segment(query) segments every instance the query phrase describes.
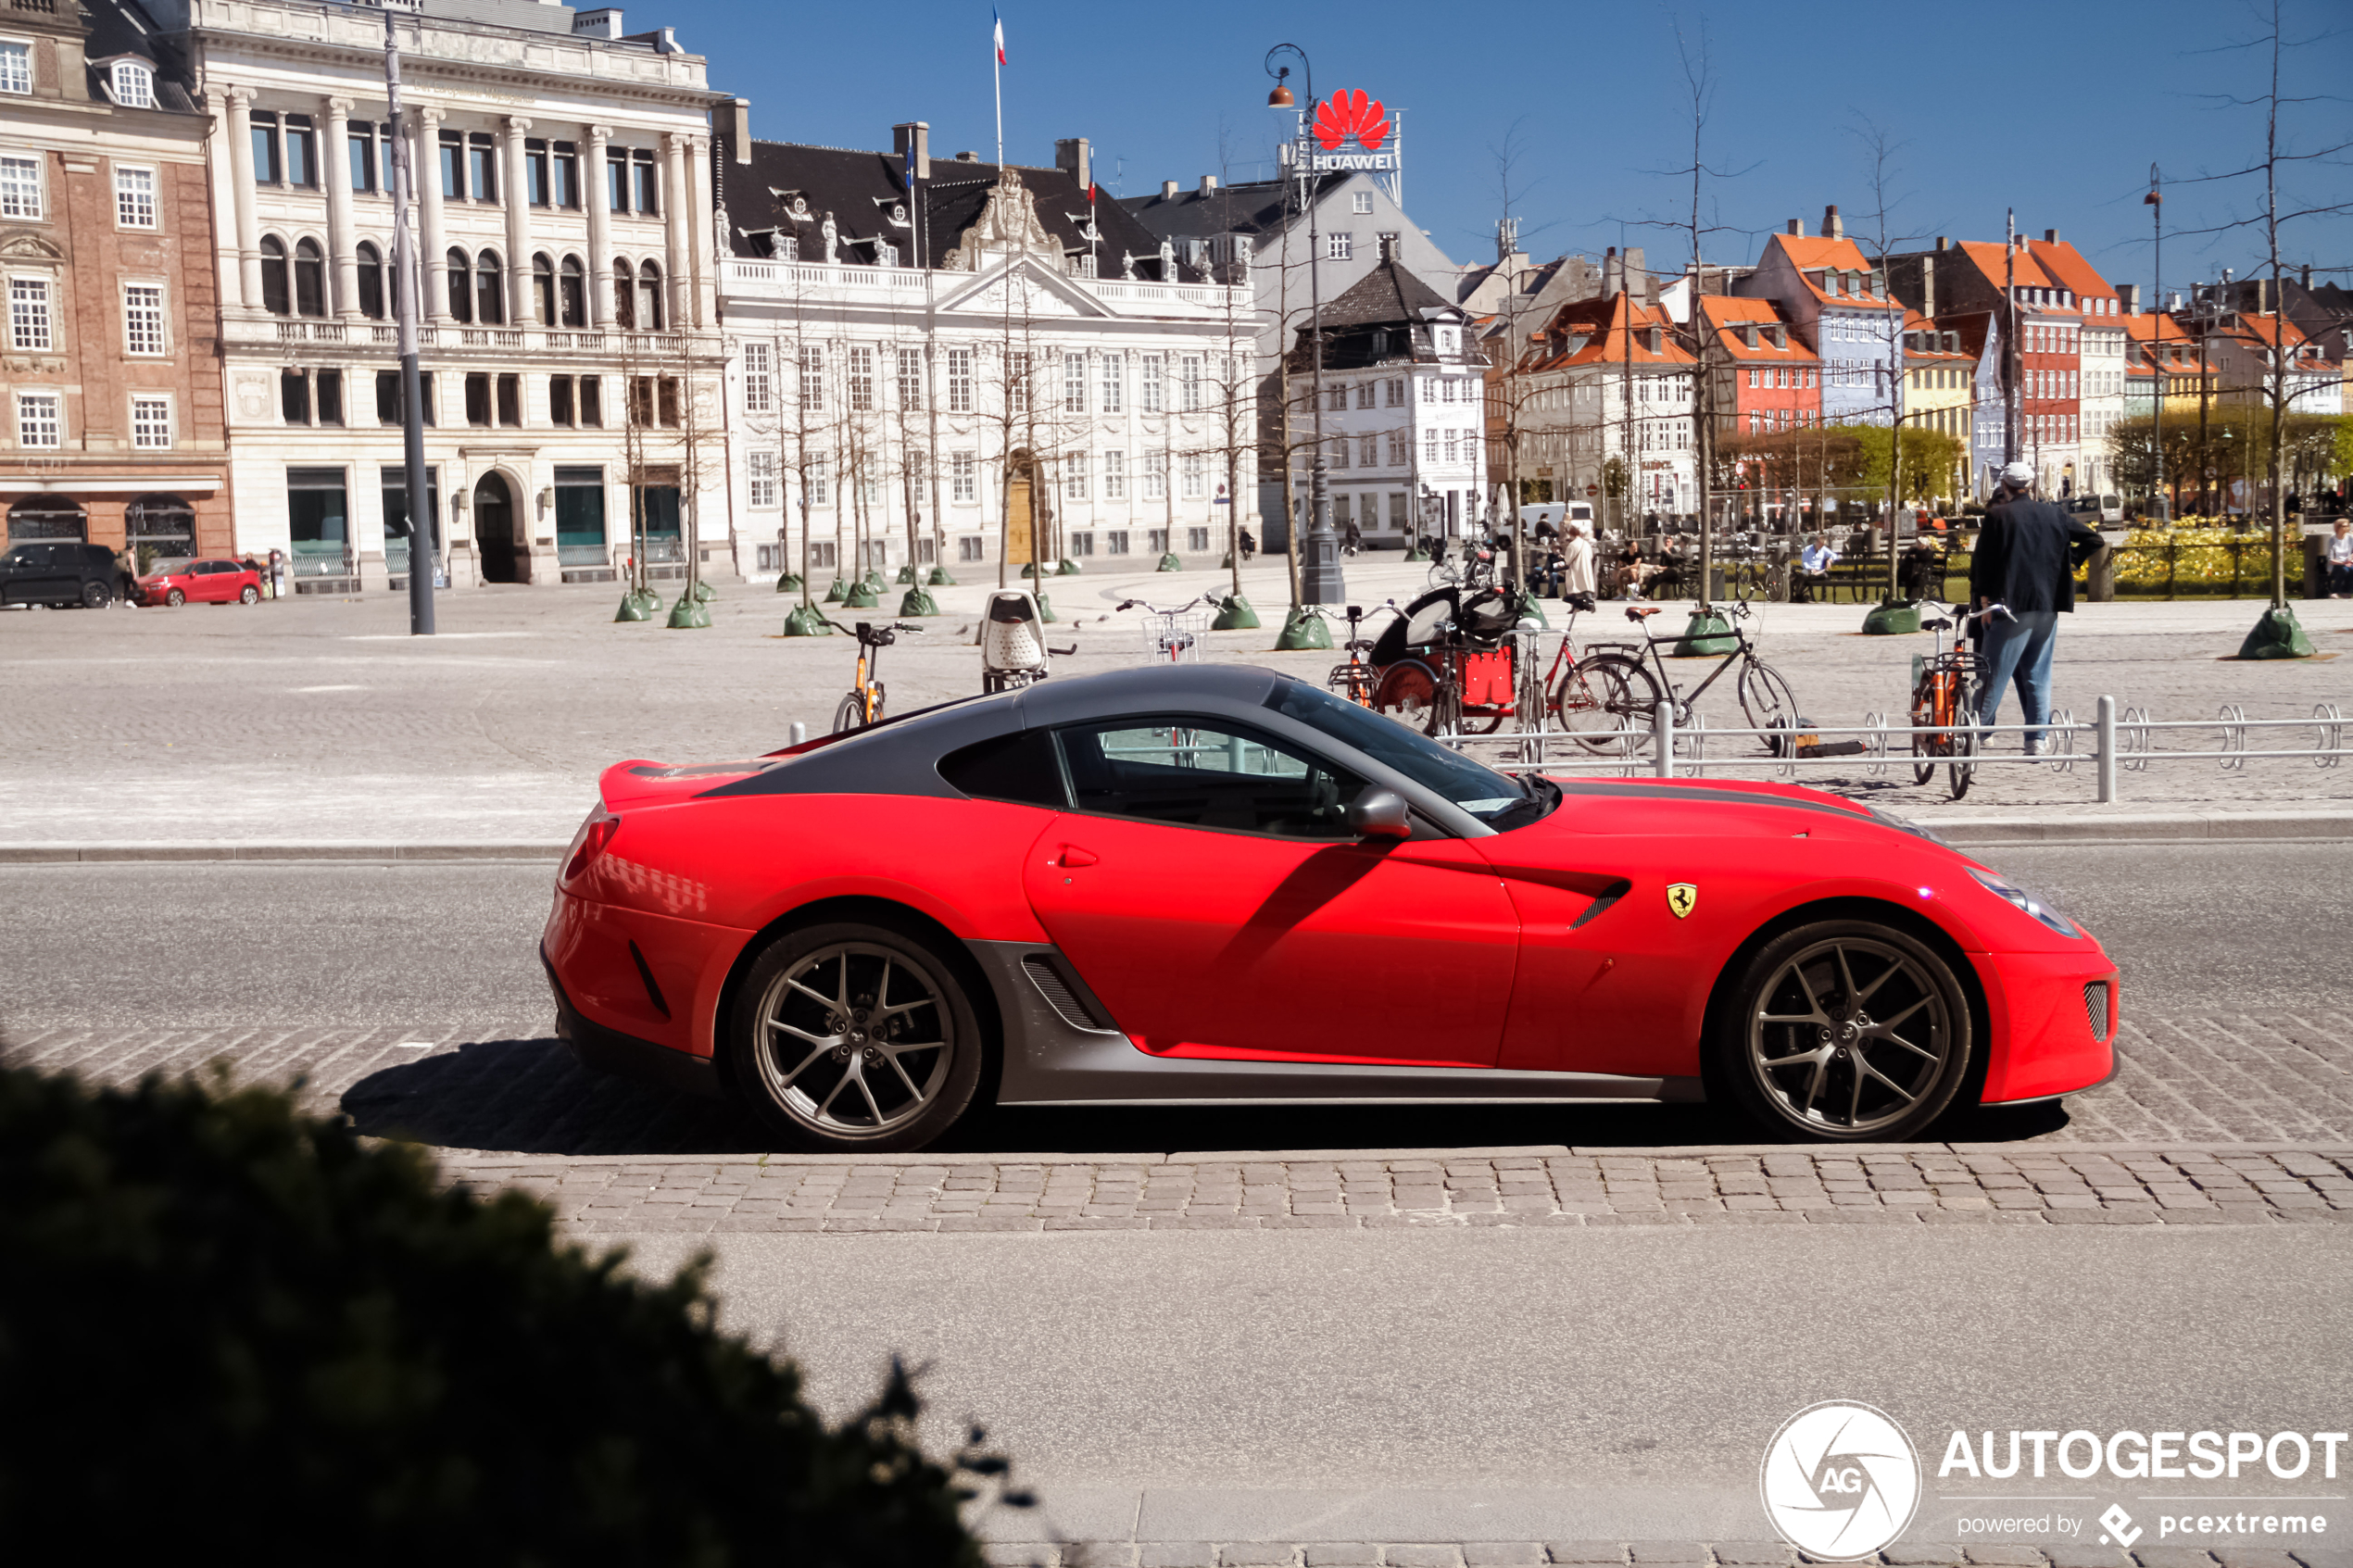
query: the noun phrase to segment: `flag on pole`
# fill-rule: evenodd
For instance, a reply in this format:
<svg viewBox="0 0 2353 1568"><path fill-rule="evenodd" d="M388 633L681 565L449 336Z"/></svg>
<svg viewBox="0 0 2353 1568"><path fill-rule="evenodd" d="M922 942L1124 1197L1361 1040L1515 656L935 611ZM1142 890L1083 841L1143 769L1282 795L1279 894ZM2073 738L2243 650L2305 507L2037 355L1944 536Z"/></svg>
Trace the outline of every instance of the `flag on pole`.
<svg viewBox="0 0 2353 1568"><path fill-rule="evenodd" d="M1006 59L1003 31L1000 16L992 6L993 39L996 61L999 65L1002 65Z"/></svg>

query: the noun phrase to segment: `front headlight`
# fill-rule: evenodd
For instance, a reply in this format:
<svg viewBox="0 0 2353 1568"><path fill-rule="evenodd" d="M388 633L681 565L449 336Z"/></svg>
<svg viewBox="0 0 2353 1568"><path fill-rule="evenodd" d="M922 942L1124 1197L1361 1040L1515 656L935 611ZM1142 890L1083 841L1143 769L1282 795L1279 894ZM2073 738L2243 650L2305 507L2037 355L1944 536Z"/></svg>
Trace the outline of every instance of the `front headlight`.
<svg viewBox="0 0 2353 1568"><path fill-rule="evenodd" d="M2046 898L2030 892L1986 871L1969 867L1969 874L1984 888L2057 934L2070 937L2081 936L2081 931Z"/></svg>

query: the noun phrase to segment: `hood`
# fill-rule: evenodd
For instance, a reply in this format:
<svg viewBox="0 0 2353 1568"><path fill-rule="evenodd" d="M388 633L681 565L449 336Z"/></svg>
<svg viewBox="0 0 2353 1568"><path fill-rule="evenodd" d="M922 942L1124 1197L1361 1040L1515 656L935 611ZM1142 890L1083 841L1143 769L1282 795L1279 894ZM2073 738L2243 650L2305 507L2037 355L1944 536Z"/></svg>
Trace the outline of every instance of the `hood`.
<svg viewBox="0 0 2353 1568"><path fill-rule="evenodd" d="M1950 849L1934 833L1893 813L1793 784L1716 779L1643 779L1608 780L1583 777L1550 780L1564 793L1563 804L1540 825L1558 824L1565 831L1634 834L1691 833L1703 822L1710 834L1754 833L1782 836L1820 830L1847 836L1893 834ZM1606 830L1593 823L1590 808L1605 803L1612 807Z"/></svg>

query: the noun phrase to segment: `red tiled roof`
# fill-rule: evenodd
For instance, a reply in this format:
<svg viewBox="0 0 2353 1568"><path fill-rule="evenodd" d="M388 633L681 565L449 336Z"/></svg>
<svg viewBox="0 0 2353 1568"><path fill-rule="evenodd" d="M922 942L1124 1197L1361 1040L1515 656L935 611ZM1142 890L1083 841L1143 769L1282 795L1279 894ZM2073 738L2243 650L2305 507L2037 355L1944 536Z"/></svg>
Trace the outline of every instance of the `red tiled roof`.
<svg viewBox="0 0 2353 1568"><path fill-rule="evenodd" d="M2057 286L2069 290L2080 298L2106 298L2114 296L2115 289L2067 242L2030 241L2027 248L2045 273L2054 279Z"/></svg>
<svg viewBox="0 0 2353 1568"><path fill-rule="evenodd" d="M1702 295L1697 302L1700 316L1715 332L1719 347L1737 360L1779 363L1812 362L1817 357L1797 329L1783 321L1773 301L1768 299L1721 295ZM1779 326L1786 330L1787 347L1777 347L1764 329ZM1759 330L1757 345L1751 349L1742 329L1754 323Z"/></svg>
<svg viewBox="0 0 2353 1568"><path fill-rule="evenodd" d="M1559 308L1549 326L1555 336L1574 331L1588 334L1584 345L1571 353L1551 353L1529 368L1536 370L1560 369L1604 363L1690 366L1696 358L1675 341L1675 324L1663 308L1649 308L1624 293L1609 297L1573 302ZM1648 347L1648 331L1655 326L1661 331L1661 350L1654 354Z"/></svg>

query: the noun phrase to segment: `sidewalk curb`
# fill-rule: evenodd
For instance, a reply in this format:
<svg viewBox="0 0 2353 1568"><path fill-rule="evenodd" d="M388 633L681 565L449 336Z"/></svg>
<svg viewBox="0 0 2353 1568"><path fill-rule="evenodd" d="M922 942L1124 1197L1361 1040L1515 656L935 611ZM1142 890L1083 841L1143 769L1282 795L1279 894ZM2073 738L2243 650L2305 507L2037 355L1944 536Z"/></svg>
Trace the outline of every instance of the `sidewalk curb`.
<svg viewBox="0 0 2353 1568"><path fill-rule="evenodd" d="M1956 847L2196 842L2353 842L2353 812L2217 812L2018 817L1918 818L1919 824ZM110 842L82 844L0 843L0 864L336 860L341 861L553 861L569 847L566 839L434 843L294 840L200 845Z"/></svg>

